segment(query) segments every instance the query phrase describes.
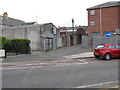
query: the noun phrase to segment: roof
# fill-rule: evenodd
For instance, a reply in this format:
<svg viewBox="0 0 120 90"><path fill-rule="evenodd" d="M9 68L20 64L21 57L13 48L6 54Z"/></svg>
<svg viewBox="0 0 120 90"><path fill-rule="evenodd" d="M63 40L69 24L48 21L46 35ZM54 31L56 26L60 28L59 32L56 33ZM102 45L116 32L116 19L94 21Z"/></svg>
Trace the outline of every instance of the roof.
<svg viewBox="0 0 120 90"><path fill-rule="evenodd" d="M15 26L20 26L21 24L26 23L24 21L12 18L8 17L7 18L3 16L0 15L0 20L2 20L2 25L14 27Z"/></svg>
<svg viewBox="0 0 120 90"><path fill-rule="evenodd" d="M24 23L26 22L18 19L17 19L9 17L7 18L17 21L24 22ZM4 16L0 15L0 17L4 18Z"/></svg>
<svg viewBox="0 0 120 90"><path fill-rule="evenodd" d="M111 7L120 6L120 1L110 1L112 2L108 2L101 4L88 8L86 9L88 10L95 9L104 8Z"/></svg>
<svg viewBox="0 0 120 90"><path fill-rule="evenodd" d="M109 44L105 43L103 44L98 44L101 45L107 45L105 46L114 45L119 45L115 43L107 43Z"/></svg>
<svg viewBox="0 0 120 90"><path fill-rule="evenodd" d="M78 30L81 29L85 30L86 32L88 30L88 26L79 26Z"/></svg>
<svg viewBox="0 0 120 90"><path fill-rule="evenodd" d="M33 25L37 23L35 22L29 22L21 24L22 25Z"/></svg>
<svg viewBox="0 0 120 90"><path fill-rule="evenodd" d="M62 30L73 30L73 27L60 27L57 29ZM74 27L74 29L78 29L80 27L75 26L77 27Z"/></svg>
<svg viewBox="0 0 120 90"><path fill-rule="evenodd" d="M40 26L44 26L52 24L53 26L57 28L53 23L43 23L45 24L41 24L29 25L23 25L21 26L9 27L5 29L11 29L9 28L13 29L18 28L22 28L33 27Z"/></svg>

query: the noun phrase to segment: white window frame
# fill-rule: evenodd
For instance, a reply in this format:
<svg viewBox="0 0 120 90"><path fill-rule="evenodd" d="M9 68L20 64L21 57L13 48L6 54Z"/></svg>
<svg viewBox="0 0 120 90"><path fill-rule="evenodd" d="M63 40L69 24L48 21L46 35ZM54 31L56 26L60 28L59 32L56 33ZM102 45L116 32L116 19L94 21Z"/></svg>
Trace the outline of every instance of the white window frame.
<svg viewBox="0 0 120 90"><path fill-rule="evenodd" d="M90 15L95 15L95 10L90 10Z"/></svg>

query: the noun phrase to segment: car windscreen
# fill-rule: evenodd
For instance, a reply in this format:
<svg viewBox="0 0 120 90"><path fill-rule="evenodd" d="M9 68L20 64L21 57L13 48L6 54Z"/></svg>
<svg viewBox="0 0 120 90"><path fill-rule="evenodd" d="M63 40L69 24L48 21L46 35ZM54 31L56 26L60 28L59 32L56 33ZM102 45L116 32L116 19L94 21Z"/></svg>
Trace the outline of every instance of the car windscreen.
<svg viewBox="0 0 120 90"><path fill-rule="evenodd" d="M99 45L95 48L104 48L106 46L104 45Z"/></svg>

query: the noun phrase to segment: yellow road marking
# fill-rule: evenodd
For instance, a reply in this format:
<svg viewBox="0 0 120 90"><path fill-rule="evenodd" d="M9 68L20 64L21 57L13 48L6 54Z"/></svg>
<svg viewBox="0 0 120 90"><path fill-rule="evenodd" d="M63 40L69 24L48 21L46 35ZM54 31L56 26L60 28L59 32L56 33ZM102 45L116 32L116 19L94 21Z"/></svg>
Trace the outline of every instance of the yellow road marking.
<svg viewBox="0 0 120 90"><path fill-rule="evenodd" d="M110 87L113 88L120 88L120 86L116 86L114 87Z"/></svg>
<svg viewBox="0 0 120 90"><path fill-rule="evenodd" d="M113 86L115 87L106 88L98 89L101 90L112 90L112 88L120 88L120 86Z"/></svg>

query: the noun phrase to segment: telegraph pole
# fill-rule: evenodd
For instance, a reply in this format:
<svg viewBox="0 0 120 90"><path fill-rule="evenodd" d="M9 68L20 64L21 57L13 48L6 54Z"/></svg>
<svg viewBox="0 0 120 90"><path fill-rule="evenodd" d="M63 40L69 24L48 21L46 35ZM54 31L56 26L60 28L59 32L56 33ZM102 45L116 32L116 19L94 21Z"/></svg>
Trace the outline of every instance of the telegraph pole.
<svg viewBox="0 0 120 90"><path fill-rule="evenodd" d="M75 36L74 31L74 19L72 17L72 23L73 35L73 46L74 44L74 34Z"/></svg>

